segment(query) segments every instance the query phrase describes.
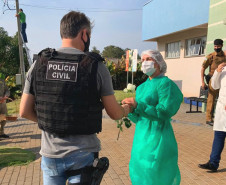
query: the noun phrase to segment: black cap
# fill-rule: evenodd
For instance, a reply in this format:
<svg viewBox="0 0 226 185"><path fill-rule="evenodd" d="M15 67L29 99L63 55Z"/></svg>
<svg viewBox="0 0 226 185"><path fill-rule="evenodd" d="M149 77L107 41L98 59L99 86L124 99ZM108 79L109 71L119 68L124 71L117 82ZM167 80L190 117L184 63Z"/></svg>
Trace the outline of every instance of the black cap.
<svg viewBox="0 0 226 185"><path fill-rule="evenodd" d="M214 41L214 45L223 45L223 40L221 39L215 39Z"/></svg>

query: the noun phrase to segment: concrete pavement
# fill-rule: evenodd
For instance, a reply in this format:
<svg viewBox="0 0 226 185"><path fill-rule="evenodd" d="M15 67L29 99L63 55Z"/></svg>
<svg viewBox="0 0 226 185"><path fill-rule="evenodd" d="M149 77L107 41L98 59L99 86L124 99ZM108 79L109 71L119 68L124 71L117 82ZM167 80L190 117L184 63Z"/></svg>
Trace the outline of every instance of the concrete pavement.
<svg viewBox="0 0 226 185"><path fill-rule="evenodd" d="M179 152L179 165L182 178L181 185L195 184L202 185L206 184L210 185L221 184L226 184L226 153L224 149L218 173L210 173L196 166L200 163L204 163L208 161L211 149L213 138L213 134L212 127L205 124L205 113L198 113L186 114L185 112L189 109L189 105L183 103L178 113L173 118L172 124L178 144ZM15 122L8 122L6 126L6 133L10 135L10 139L4 139L0 140L0 146L9 146L25 148L36 153L36 160L28 165L24 166L7 167L0 169L0 185L42 185L42 174L40 164L41 159L39 154L41 133L36 124L30 121L24 119L20 119ZM133 138L135 128L134 124L130 129L125 128L120 134L119 140L117 140L118 130L114 121L110 120L106 114L104 114L103 123L103 132L98 136L102 143L102 151L100 152L100 156L107 156L110 161L110 165L109 169L105 175L101 185L131 185L128 167Z"/></svg>

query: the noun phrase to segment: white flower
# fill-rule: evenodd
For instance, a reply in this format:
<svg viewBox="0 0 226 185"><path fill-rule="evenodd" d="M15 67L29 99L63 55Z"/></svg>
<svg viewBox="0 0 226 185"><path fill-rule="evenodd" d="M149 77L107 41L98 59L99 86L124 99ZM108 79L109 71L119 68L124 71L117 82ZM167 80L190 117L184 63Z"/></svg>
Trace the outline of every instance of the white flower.
<svg viewBox="0 0 226 185"><path fill-rule="evenodd" d="M135 92L135 90L136 86L132 84L129 83L127 86L128 91Z"/></svg>
<svg viewBox="0 0 226 185"><path fill-rule="evenodd" d="M128 92L128 89L126 88L122 91L126 93Z"/></svg>

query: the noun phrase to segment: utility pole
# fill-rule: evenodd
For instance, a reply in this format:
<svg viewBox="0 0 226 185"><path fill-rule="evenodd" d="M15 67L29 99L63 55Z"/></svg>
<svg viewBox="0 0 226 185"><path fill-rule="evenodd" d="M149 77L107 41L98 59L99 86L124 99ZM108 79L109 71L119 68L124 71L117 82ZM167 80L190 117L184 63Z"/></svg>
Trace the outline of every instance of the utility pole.
<svg viewBox="0 0 226 185"><path fill-rule="evenodd" d="M20 64L21 79L22 85L22 91L23 91L25 83L25 71L24 60L23 49L23 45L21 35L21 27L19 15L18 17L17 15L18 34L18 38L19 48ZM16 0L16 13L18 14L19 12L19 4L18 0Z"/></svg>

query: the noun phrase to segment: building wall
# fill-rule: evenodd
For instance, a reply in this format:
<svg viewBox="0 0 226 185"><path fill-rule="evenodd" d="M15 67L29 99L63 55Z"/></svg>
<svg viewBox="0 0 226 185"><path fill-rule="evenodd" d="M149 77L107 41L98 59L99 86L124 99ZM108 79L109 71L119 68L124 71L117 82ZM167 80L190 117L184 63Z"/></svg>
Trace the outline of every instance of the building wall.
<svg viewBox="0 0 226 185"><path fill-rule="evenodd" d="M213 41L218 38L224 40L224 46L226 46L226 0L210 0L209 15L208 27L207 44L206 55L214 51L213 48ZM226 47L223 48L226 49Z"/></svg>
<svg viewBox="0 0 226 185"><path fill-rule="evenodd" d="M167 64L167 71L166 75L171 79L175 81L181 90L185 98L186 97L195 96L199 96L199 92L201 84L201 69L202 61L203 63L205 57L204 55L200 56L192 57L185 57L185 43L186 39L189 39L197 37L207 36L207 24L202 26L204 27L202 28L196 28L173 34L163 37L162 37L157 40L158 44L158 49L164 57ZM175 42L180 40L181 44L180 53L180 58L171 59L167 59L166 56L165 52L166 44L168 43Z"/></svg>
<svg viewBox="0 0 226 185"><path fill-rule="evenodd" d="M169 34L186 29L199 25L204 24L208 22L209 4L210 0L187 0L189 1L181 0L154 0L149 2L143 7L142 36L142 40L152 40L155 38Z"/></svg>

